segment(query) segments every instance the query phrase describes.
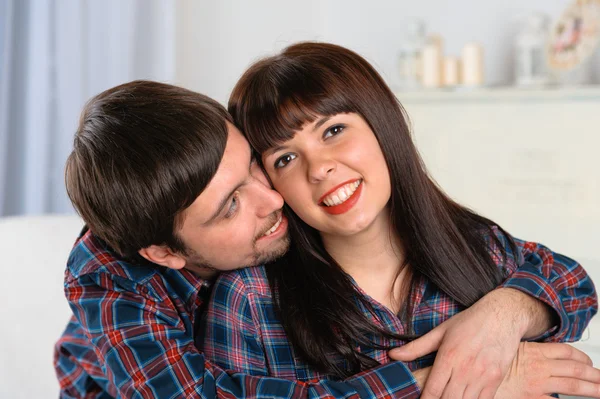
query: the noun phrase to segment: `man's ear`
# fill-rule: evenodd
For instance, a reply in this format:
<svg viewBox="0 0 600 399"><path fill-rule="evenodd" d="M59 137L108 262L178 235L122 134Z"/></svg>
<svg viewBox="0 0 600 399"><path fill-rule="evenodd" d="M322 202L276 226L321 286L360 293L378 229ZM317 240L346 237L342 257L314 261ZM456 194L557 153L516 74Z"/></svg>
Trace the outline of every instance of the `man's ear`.
<svg viewBox="0 0 600 399"><path fill-rule="evenodd" d="M139 254L146 259L154 263L173 269L183 269L186 263L186 259L181 255L173 251L166 246L154 245L139 250Z"/></svg>

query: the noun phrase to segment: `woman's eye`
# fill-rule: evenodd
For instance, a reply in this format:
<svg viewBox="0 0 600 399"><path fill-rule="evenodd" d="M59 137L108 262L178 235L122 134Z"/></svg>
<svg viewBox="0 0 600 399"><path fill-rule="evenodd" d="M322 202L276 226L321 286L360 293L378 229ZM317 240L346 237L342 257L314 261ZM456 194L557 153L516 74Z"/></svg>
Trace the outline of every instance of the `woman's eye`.
<svg viewBox="0 0 600 399"><path fill-rule="evenodd" d="M328 138L336 135L342 132L342 130L346 127L343 125L337 125L333 126L324 132L323 138Z"/></svg>
<svg viewBox="0 0 600 399"><path fill-rule="evenodd" d="M296 155L292 154L285 154L276 160L274 164L274 168L277 169L282 168L288 165L292 160L296 158Z"/></svg>
<svg viewBox="0 0 600 399"><path fill-rule="evenodd" d="M226 214L224 216L225 218L229 218L233 216L237 210L239 205L239 192L235 192L232 198L228 209Z"/></svg>

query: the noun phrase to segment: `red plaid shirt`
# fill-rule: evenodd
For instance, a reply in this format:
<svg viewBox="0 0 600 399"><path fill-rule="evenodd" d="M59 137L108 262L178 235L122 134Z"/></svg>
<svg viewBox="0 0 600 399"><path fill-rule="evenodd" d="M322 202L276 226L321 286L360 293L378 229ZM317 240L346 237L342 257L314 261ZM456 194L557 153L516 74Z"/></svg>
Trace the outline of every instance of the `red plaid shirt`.
<svg viewBox="0 0 600 399"><path fill-rule="evenodd" d="M305 381L312 381L331 377L318 371L296 354L277 315L265 268L256 267L237 270L221 274L214 287L207 314L206 330L201 333L204 340L203 349L208 359L221 367L257 376L270 376ZM561 342L578 340L593 315L597 312L598 302L594 286L586 272L578 263L539 244L514 239L518 251L513 254L508 244L508 238L497 229L496 235L508 253L504 261L500 250L493 240L488 240L492 256L507 278L499 287L508 287L522 291L546 303L556 312L558 324L534 340L550 342ZM372 323L397 334L402 334L412 330L417 336L425 334L464 308L424 278L420 277L411 290L412 302L412 329L387 308L367 295L357 286L357 295L363 295L371 305L374 313L357 300L357 305ZM404 345L403 341L389 340L381 336L369 335L368 339L376 345L372 347L355 345L361 352L382 364L390 363L386 349ZM434 353L407 364L411 370L433 365ZM340 358L340 367L347 367Z"/></svg>
<svg viewBox="0 0 600 399"><path fill-rule="evenodd" d="M227 372L207 361L194 344L195 329L209 290L205 281L185 270L179 271L152 265L134 265L120 259L101 241L88 231L78 240L71 253L65 275L65 293L74 315L55 349L55 365L61 389L60 398L259 398L417 398L420 394L413 376L404 364L396 362L360 374L343 382L323 381L311 384L267 377L257 377Z"/></svg>

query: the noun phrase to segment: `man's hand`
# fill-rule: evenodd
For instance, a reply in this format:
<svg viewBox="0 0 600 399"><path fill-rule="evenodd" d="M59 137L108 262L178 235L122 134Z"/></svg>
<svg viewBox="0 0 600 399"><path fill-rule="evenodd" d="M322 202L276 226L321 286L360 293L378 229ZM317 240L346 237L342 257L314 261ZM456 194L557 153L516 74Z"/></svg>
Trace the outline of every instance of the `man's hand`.
<svg viewBox="0 0 600 399"><path fill-rule="evenodd" d="M430 373L431 369L431 367L428 367L416 370L412 373L415 379L420 390L423 391L423 389Z"/></svg>
<svg viewBox="0 0 600 399"><path fill-rule="evenodd" d="M516 356L511 364L508 372L494 397L496 399L549 399L552 393L568 395L574 395L592 398L600 398L600 370L593 368L590 358L582 352L567 344L549 343L521 343Z"/></svg>
<svg viewBox="0 0 600 399"><path fill-rule="evenodd" d="M540 326L540 319L535 319L537 329L532 327L532 312L523 310L524 305L531 308L531 303L537 300L518 291L506 288L493 291L464 311L451 318L418 339L401 347L391 350L389 354L393 360L410 361L433 352L438 351L435 361L422 393L422 399L469 398L492 398L509 370L522 338L530 332L549 327L549 322ZM536 308L537 312L546 315L543 308Z"/></svg>

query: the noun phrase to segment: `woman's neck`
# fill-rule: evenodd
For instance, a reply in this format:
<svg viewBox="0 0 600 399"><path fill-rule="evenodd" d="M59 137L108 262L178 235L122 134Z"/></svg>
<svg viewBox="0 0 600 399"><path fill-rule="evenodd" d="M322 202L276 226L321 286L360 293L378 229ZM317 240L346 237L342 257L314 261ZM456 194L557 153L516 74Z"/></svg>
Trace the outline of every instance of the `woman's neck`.
<svg viewBox="0 0 600 399"><path fill-rule="evenodd" d="M343 270L351 276L365 293L390 309L396 314L399 310L405 295L403 291L403 280L406 275L407 269L401 271L404 260L404 249L397 234L392 228L389 216L382 212L384 217L380 217L367 228L358 234L350 236L328 235L322 233L322 239L326 250L333 257Z"/></svg>

